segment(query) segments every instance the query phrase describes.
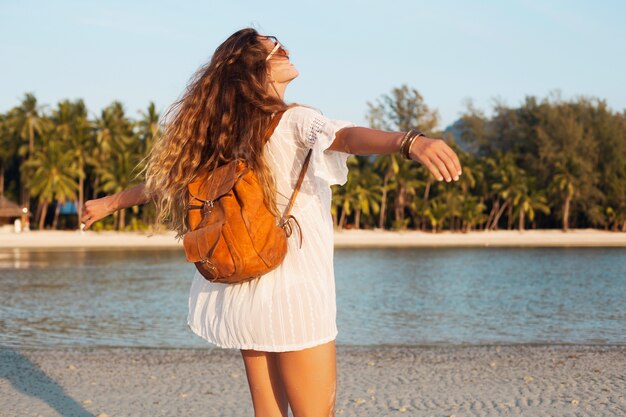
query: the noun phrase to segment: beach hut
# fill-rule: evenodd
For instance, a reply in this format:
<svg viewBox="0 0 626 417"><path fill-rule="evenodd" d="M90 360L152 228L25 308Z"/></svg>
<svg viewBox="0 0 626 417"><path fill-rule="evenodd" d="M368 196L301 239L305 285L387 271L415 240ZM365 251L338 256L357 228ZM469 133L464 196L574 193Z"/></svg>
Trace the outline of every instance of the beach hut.
<svg viewBox="0 0 626 417"><path fill-rule="evenodd" d="M15 219L21 218L22 214L22 208L2 195L0 195L0 226L7 225L13 225Z"/></svg>

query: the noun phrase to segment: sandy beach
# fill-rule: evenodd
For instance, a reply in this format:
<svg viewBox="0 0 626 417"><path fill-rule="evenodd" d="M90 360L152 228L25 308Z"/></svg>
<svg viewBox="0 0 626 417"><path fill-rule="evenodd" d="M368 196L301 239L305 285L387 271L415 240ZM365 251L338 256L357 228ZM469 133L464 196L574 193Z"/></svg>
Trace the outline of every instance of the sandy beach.
<svg viewBox="0 0 626 417"><path fill-rule="evenodd" d="M626 233L619 233L590 229L578 229L566 232L558 230L504 231L457 233L443 232L438 234L411 231L401 232L374 230L348 230L335 232L335 248L383 247L560 247L626 247ZM149 235L145 233L127 232L97 232L89 231L82 233L78 231L33 231L26 233L0 233L0 249L29 248L36 249L103 248L182 248L182 242L176 240L173 232L168 232Z"/></svg>
<svg viewBox="0 0 626 417"><path fill-rule="evenodd" d="M338 389L336 407L336 416L435 416L625 416L626 409L626 346L521 346L433 347L338 347ZM14 350L0 349L0 416L101 416L176 416L253 416L251 403L242 362L238 351L214 349L188 350L99 348L95 349Z"/></svg>

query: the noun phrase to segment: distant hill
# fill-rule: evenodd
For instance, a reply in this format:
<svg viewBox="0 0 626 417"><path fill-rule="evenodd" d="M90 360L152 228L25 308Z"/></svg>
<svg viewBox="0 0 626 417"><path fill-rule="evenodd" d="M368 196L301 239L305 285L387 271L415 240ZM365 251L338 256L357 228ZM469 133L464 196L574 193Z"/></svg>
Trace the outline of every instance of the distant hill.
<svg viewBox="0 0 626 417"><path fill-rule="evenodd" d="M468 144L463 141L461 135L462 131L463 119L459 119L454 122L446 127L443 132L446 134L451 134L454 139L455 143L459 146L459 148L465 152L471 153L471 148Z"/></svg>

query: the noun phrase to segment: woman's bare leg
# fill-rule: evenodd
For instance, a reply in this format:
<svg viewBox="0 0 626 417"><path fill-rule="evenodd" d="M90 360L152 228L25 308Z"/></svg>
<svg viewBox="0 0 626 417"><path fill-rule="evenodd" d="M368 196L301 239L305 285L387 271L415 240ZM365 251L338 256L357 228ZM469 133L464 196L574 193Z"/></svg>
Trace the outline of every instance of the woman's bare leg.
<svg viewBox="0 0 626 417"><path fill-rule="evenodd" d="M241 350L251 394L254 408L255 417L287 417L288 408L287 396L280 375L278 371L276 353L250 350Z"/></svg>
<svg viewBox="0 0 626 417"><path fill-rule="evenodd" d="M277 353L277 363L294 417L334 417L334 410L336 390L336 353L334 341L304 350Z"/></svg>

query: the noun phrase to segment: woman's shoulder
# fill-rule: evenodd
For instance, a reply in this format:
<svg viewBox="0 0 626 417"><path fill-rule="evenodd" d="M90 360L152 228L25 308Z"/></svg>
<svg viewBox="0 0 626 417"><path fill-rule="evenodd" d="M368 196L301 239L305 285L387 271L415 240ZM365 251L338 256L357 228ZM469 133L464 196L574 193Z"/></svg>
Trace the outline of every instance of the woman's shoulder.
<svg viewBox="0 0 626 417"><path fill-rule="evenodd" d="M293 121L298 121L305 122L310 120L314 118L322 116L322 112L319 110L309 106L296 104L289 107L285 112L284 116Z"/></svg>
<svg viewBox="0 0 626 417"><path fill-rule="evenodd" d="M320 111L312 107L301 105L291 105L284 113L277 127L276 131L280 135L294 136L297 140L297 142L305 146L310 136L323 122L323 117Z"/></svg>

